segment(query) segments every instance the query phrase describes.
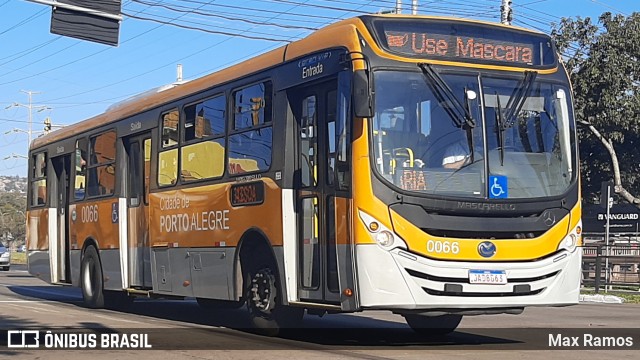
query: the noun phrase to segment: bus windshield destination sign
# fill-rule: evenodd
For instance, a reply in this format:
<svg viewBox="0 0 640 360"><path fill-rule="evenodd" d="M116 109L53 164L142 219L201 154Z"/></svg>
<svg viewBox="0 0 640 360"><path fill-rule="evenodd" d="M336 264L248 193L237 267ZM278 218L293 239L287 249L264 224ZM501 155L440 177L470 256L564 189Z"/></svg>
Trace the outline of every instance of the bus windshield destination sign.
<svg viewBox="0 0 640 360"><path fill-rule="evenodd" d="M532 45L495 41L487 39L470 37L432 34L387 31L385 34L389 48L398 52L415 55L429 55L450 58L462 58L472 60L490 60L504 62L520 63L532 65L533 49Z"/></svg>
<svg viewBox="0 0 640 360"><path fill-rule="evenodd" d="M531 33L516 29L480 24L455 21L415 20L397 20L379 19L372 22L372 28L381 47L388 52L413 58L427 58L478 63L489 63L505 65L517 65L529 67L548 67L556 65L556 56L549 37L541 34Z"/></svg>

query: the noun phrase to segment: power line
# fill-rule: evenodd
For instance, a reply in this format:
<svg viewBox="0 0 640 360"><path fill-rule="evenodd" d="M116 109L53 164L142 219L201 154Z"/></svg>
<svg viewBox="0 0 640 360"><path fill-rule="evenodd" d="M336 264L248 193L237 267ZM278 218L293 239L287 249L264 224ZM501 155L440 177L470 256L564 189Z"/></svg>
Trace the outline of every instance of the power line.
<svg viewBox="0 0 640 360"><path fill-rule="evenodd" d="M630 15L618 9L611 6L600 1L595 0L591 0L592 3L595 3L607 8L615 11L626 16L628 16Z"/></svg>
<svg viewBox="0 0 640 360"><path fill-rule="evenodd" d="M189 55L147 71L117 82L89 90L86 90L80 93L54 99L52 101L64 99L93 92L116 85L133 80L140 77L158 70L167 66L175 63L175 61L183 61L189 58L200 54L232 39L232 37L229 37L206 48L193 53ZM250 57L254 56L265 51L270 50L274 46L270 46L259 51L253 54L233 61L227 64L220 66L223 67L235 62ZM132 96L137 94L138 92L109 99L105 99L95 102L96 103L112 100L118 100ZM275 19L284 14L289 12L274 12L277 14L267 20L270 21ZM196 75L200 75L211 72L218 68L205 71ZM193 2L205 5L204 3L196 1L186 1L189 2ZM298 6L293 6L288 11L294 10ZM239 32L242 34L250 29ZM289 40L293 38L295 37L290 37Z"/></svg>
<svg viewBox="0 0 640 360"><path fill-rule="evenodd" d="M191 26L174 23L157 19L133 15L125 12L120 12L125 16L135 19L149 21L172 26L191 30L195 30L209 33L213 34L224 35L235 37L238 37L255 40L260 40L276 42L291 42L290 40L271 38L264 36L240 35L242 34L228 32L205 29Z"/></svg>
<svg viewBox="0 0 640 360"><path fill-rule="evenodd" d="M308 19L311 14L307 14L288 12L278 11L267 9L259 9L240 6L230 5L209 4L208 7L219 7L227 9L232 9L262 13L267 13L274 14L295 16L302 17ZM330 17L317 14L313 14L313 17L319 19L337 20L337 17ZM191 0L178 0L176 1L187 3L203 4L203 1ZM286 19L289 21L293 21L294 20ZM250 16L255 16L254 14Z"/></svg>
<svg viewBox="0 0 640 360"><path fill-rule="evenodd" d="M4 31L0 32L0 36L10 31L20 27L39 17L43 15L47 12L47 8L41 10L11 27Z"/></svg>
<svg viewBox="0 0 640 360"><path fill-rule="evenodd" d="M316 28L300 26L284 25L275 23L261 22L251 20L242 18L235 18L218 14L207 13L199 11L193 10L187 11L176 8L169 6L157 3L151 3L140 0L133 0L133 2L156 7L161 7L167 9L171 11L184 13L186 12L209 17L213 17L220 18L231 21L238 21L245 22L251 24L265 26L270 26L283 28L288 29L316 30L318 29Z"/></svg>
<svg viewBox="0 0 640 360"><path fill-rule="evenodd" d="M74 60L53 68L34 74L18 79L4 83L0 83L0 85L5 85L25 80L49 73L49 72L63 68L81 61L92 57L113 49L114 48L105 48L103 49L83 57ZM151 29L141 33L126 40L121 43L123 44L142 36L163 26L162 24ZM78 40L72 45L64 49L67 49L73 46L83 43L83 41ZM60 53L62 51L58 51L53 54L46 57L41 57L49 59L53 55ZM184 14L172 19L174 20L178 19L186 14Z"/></svg>

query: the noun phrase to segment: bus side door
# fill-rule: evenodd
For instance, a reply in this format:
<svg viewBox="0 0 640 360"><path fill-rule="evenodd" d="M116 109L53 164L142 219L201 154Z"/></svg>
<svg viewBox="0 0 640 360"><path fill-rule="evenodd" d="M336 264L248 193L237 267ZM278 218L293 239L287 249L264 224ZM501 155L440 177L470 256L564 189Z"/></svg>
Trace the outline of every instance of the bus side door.
<svg viewBox="0 0 640 360"><path fill-rule="evenodd" d="M150 161L151 157L151 133L127 137L124 142L127 159L127 170L126 179L128 227L127 231L128 245L126 251L128 251L128 261L129 283L130 287L139 288L152 288L149 240L149 209L148 205Z"/></svg>
<svg viewBox="0 0 640 360"><path fill-rule="evenodd" d="M356 305L342 299L341 289L353 286L353 272L350 263L351 256L343 256L351 253L348 223L351 201L340 193L335 174L336 168L335 155L337 150L338 128L336 124L339 108L338 103L339 95L338 82L335 78L327 81L321 81L288 90L288 95L297 130L296 141L296 174L295 178L297 225L297 278L298 296L301 301L321 303L341 306L343 310L351 310Z"/></svg>

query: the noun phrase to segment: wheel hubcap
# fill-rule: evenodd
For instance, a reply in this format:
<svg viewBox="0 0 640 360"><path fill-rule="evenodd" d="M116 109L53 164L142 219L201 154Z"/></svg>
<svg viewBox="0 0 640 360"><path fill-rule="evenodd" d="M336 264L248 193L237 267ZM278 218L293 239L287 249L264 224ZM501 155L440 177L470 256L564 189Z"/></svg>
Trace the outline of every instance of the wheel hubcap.
<svg viewBox="0 0 640 360"><path fill-rule="evenodd" d="M92 266L91 265L91 261L87 261L85 264L84 271L84 287L86 292L89 297L93 296L94 291L93 286L91 270Z"/></svg>
<svg viewBox="0 0 640 360"><path fill-rule="evenodd" d="M251 303L255 309L265 313L268 313L273 303L272 282L271 276L269 272L265 270L259 270L253 277L251 281Z"/></svg>

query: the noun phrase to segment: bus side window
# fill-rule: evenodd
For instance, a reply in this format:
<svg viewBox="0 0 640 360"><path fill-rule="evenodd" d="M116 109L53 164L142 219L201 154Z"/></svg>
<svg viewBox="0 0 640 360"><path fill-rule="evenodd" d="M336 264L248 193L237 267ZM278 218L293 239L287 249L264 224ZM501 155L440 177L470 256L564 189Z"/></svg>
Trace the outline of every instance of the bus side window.
<svg viewBox="0 0 640 360"><path fill-rule="evenodd" d="M112 130L90 138L90 161L88 165L88 172L89 177L86 189L88 196L113 195L115 188L115 182L116 176L115 169L115 152L116 132Z"/></svg>
<svg viewBox="0 0 640 360"><path fill-rule="evenodd" d="M47 193L46 182L46 164L47 162L46 153L40 153L33 156L32 180L31 189L31 206L41 206L46 204Z"/></svg>

